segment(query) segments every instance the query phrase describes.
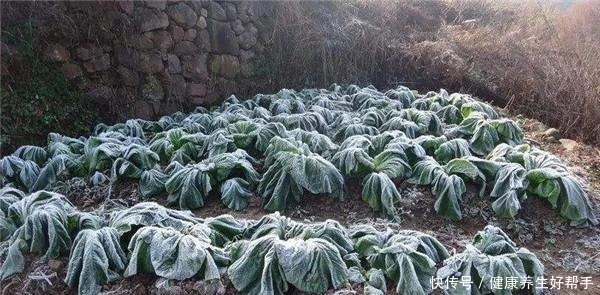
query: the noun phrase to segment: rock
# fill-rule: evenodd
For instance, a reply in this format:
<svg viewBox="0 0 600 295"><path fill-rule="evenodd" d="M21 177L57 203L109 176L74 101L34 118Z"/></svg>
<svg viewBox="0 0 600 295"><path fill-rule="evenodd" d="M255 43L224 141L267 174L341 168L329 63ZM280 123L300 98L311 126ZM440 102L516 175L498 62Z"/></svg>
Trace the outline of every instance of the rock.
<svg viewBox="0 0 600 295"><path fill-rule="evenodd" d="M114 51L114 55L117 63L123 65L127 66L129 68L136 68L139 58L136 58L136 52L134 49L120 46L116 46Z"/></svg>
<svg viewBox="0 0 600 295"><path fill-rule="evenodd" d="M186 82L184 77L180 75L171 75L170 80L169 78L168 93L169 97L175 98L175 100L182 101L185 95L186 91Z"/></svg>
<svg viewBox="0 0 600 295"><path fill-rule="evenodd" d="M237 11L235 6L233 3L225 2L222 5L226 13L226 16L228 20L235 20L237 16Z"/></svg>
<svg viewBox="0 0 600 295"><path fill-rule="evenodd" d="M109 54L103 54L103 55L95 57L88 61L83 64L84 67L88 73L92 73L95 72L108 70L110 67L110 58Z"/></svg>
<svg viewBox="0 0 600 295"><path fill-rule="evenodd" d="M250 16L249 18L248 14L244 13L240 13L239 15L238 13L238 19L244 24L246 24L250 22Z"/></svg>
<svg viewBox="0 0 600 295"><path fill-rule="evenodd" d="M333 293L333 295L355 295L359 294L355 291L354 290L342 289L343 290L338 290Z"/></svg>
<svg viewBox="0 0 600 295"><path fill-rule="evenodd" d="M257 43L257 39L256 35L249 31L246 31L239 36L239 45L242 49L246 49L247 50L251 48Z"/></svg>
<svg viewBox="0 0 600 295"><path fill-rule="evenodd" d="M193 81L200 82L207 81L209 77L206 62L207 57L205 53L200 55L190 56L184 56L182 59L183 76Z"/></svg>
<svg viewBox="0 0 600 295"><path fill-rule="evenodd" d="M76 56L79 60L86 61L90 59L94 56L96 55L96 51L98 51L97 47L96 47L92 45L85 45L75 49Z"/></svg>
<svg viewBox="0 0 600 295"><path fill-rule="evenodd" d="M145 1L147 7L154 8L160 10L164 10L166 7L166 1L151 0L149 1Z"/></svg>
<svg viewBox="0 0 600 295"><path fill-rule="evenodd" d="M90 85L91 90L86 93L86 95L93 99L91 100L101 105L107 105L109 101L113 100L115 96L115 93L113 89L109 87L105 86L101 86L93 89L93 85Z"/></svg>
<svg viewBox="0 0 600 295"><path fill-rule="evenodd" d="M53 271L58 273L64 269L65 262L64 264L64 262L60 260L59 260L52 259L48 260L48 267Z"/></svg>
<svg viewBox="0 0 600 295"><path fill-rule="evenodd" d="M183 40L185 33L184 29L178 26L173 26L171 32L174 42L179 42Z"/></svg>
<svg viewBox="0 0 600 295"><path fill-rule="evenodd" d="M245 30L245 29L241 21L241 20L238 19L233 22L231 26L233 31L238 35L242 34Z"/></svg>
<svg viewBox="0 0 600 295"><path fill-rule="evenodd" d="M168 62L168 69L169 73L173 73L173 74L177 73L181 73L182 69L181 68L181 63L179 59L176 55L172 54L168 54L167 58Z"/></svg>
<svg viewBox="0 0 600 295"><path fill-rule="evenodd" d="M254 74L254 66L252 63L248 62L244 63L242 63L240 67L240 72L243 77L246 78L252 77Z"/></svg>
<svg viewBox="0 0 600 295"><path fill-rule="evenodd" d="M210 66L211 72L216 73L226 78L234 78L240 71L240 64L238 59L236 56L228 55L212 55L210 59Z"/></svg>
<svg viewBox="0 0 600 295"><path fill-rule="evenodd" d="M198 28L202 30L206 28L207 26L206 18L202 16L200 17L199 17L196 25Z"/></svg>
<svg viewBox="0 0 600 295"><path fill-rule="evenodd" d="M130 15L133 13L134 9L134 2L132 1L119 1L117 2L120 9L125 13L129 15Z"/></svg>
<svg viewBox="0 0 600 295"><path fill-rule="evenodd" d="M156 101L162 100L164 97L164 93L163 88L160 82L155 76L150 75L146 77L144 84L142 87L142 98L147 100Z"/></svg>
<svg viewBox="0 0 600 295"><path fill-rule="evenodd" d="M227 19L227 15L225 9L218 3L214 1L209 2L208 11L208 16L213 19L219 21L226 21Z"/></svg>
<svg viewBox="0 0 600 295"><path fill-rule="evenodd" d="M208 29L210 40L210 47L212 52L226 54L230 54L237 55L239 51L239 46L235 34L228 23L216 21L210 21L208 25Z"/></svg>
<svg viewBox="0 0 600 295"><path fill-rule="evenodd" d="M160 54L154 53L140 53L137 64L140 71L150 74L159 72L163 70L164 68L163 62Z"/></svg>
<svg viewBox="0 0 600 295"><path fill-rule="evenodd" d="M554 128L550 128L546 130L542 133L542 134L547 137L550 137L558 139L560 137L560 133L558 129Z"/></svg>
<svg viewBox="0 0 600 295"><path fill-rule="evenodd" d="M153 33L153 36L154 46L165 50L171 48L173 45L173 41L170 33L164 30L160 30L162 31L157 31Z"/></svg>
<svg viewBox="0 0 600 295"><path fill-rule="evenodd" d="M46 50L46 57L53 61L60 62L64 62L70 59L70 53L66 48L59 44L51 44Z"/></svg>
<svg viewBox="0 0 600 295"><path fill-rule="evenodd" d="M254 51L250 50L240 50L240 56L239 54L240 62L241 63L247 63L255 57L255 55Z"/></svg>
<svg viewBox="0 0 600 295"><path fill-rule="evenodd" d="M169 19L166 13L148 8L141 8L137 18L139 23L141 33L144 32L168 27L169 23Z"/></svg>
<svg viewBox="0 0 600 295"><path fill-rule="evenodd" d="M218 78L216 83L216 87L217 91L210 91L217 95L217 97L211 100L210 99L211 103L218 102L223 97L239 92L239 88L237 84L234 80L230 80L225 78Z"/></svg>
<svg viewBox="0 0 600 295"><path fill-rule="evenodd" d="M153 38L153 33L151 32L145 32L137 37L137 42L135 43L135 47L139 49L153 49L154 45Z"/></svg>
<svg viewBox="0 0 600 295"><path fill-rule="evenodd" d="M207 88L206 84L202 83L189 83L187 86L187 96L199 96L203 97L205 96L207 92Z"/></svg>
<svg viewBox="0 0 600 295"><path fill-rule="evenodd" d="M578 147L579 145L576 141L569 139L559 139L559 141L563 147L564 148L568 151L572 151Z"/></svg>
<svg viewBox="0 0 600 295"><path fill-rule="evenodd" d="M121 80L125 85L134 87L138 85L139 81L139 77L137 73L123 66L118 66L116 71L117 71Z"/></svg>
<svg viewBox="0 0 600 295"><path fill-rule="evenodd" d="M197 294L216 295L220 295L225 294L225 287L221 281L219 280L213 280L209 281L199 281L195 283L194 282L193 289L199 293Z"/></svg>
<svg viewBox="0 0 600 295"><path fill-rule="evenodd" d="M172 5L167 8L167 12L170 17L178 24L186 28L190 28L196 24L197 20L197 15L195 11L189 6L183 2L179 2L178 4Z"/></svg>
<svg viewBox="0 0 600 295"><path fill-rule="evenodd" d="M80 66L76 64L72 63L65 63L62 67L62 71L66 78L69 79L73 79L79 77L83 74Z"/></svg>
<svg viewBox="0 0 600 295"><path fill-rule="evenodd" d="M184 40L191 41L192 41L196 38L197 32L195 29L189 29L185 32L184 39Z"/></svg>
<svg viewBox="0 0 600 295"><path fill-rule="evenodd" d="M194 38L194 42L199 49L203 51L210 51L210 39L209 34L207 30L201 30L197 35L195 40Z"/></svg>
<svg viewBox="0 0 600 295"><path fill-rule="evenodd" d="M134 115L144 119L149 119L153 117L154 116L154 112L153 107L151 102L149 102L141 100L137 100L134 104Z"/></svg>
<svg viewBox="0 0 600 295"><path fill-rule="evenodd" d="M174 49L174 53L178 55L192 55L198 53L198 48L193 42L189 41L181 41L176 44Z"/></svg>

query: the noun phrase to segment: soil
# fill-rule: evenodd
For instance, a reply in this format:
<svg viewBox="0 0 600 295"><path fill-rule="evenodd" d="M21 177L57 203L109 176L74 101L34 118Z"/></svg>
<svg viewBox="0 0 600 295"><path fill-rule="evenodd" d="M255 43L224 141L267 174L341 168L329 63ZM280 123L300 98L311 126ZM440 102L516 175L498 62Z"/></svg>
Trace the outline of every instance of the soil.
<svg viewBox="0 0 600 295"><path fill-rule="evenodd" d="M492 212L490 198L479 198L474 187L468 189L463 210L463 220L455 223L436 214L433 209L435 199L428 188L401 182L397 183L403 198L399 220L389 220L367 207L361 199L360 180L348 179L344 201L323 195L305 195L301 205L281 213L299 221L314 222L334 219L349 227L358 224L370 224L380 229L390 228L394 230L411 229L428 233L439 239L451 253L463 251L474 235L488 224L499 226L520 246L528 249L537 255L546 267L546 278L562 276L591 276L594 285L585 290L548 290L549 294L600 294L600 227L585 229L572 227L564 220L543 200L533 197L527 199L515 220L498 219ZM581 144L571 151L567 151L558 140L543 134L547 128L537 121L516 117L526 133L526 140L532 144L557 155L571 166L572 171L584 179L588 186L588 192L597 210L600 199L600 152L597 148ZM29 264L24 273L4 282L0 290L4 294L74 294L77 290L69 289L64 283L67 258L61 259L63 268L51 269L48 263L39 258L27 257ZM102 288L105 294L237 294L225 276L220 282L201 282L190 280L172 283L168 291L156 289L156 276L146 274L118 280ZM63 191L78 208L87 211L95 210L110 195L111 202L126 206L145 201L137 191L137 185L133 180L118 183L91 188L83 183L69 183ZM241 211L234 211L225 207L214 194L210 197L204 208L192 211L199 217L209 217L227 213L242 219L258 219L268 213L261 208L261 199L256 196L252 197L248 208ZM344 294L362 294L362 286L354 285L340 291ZM166 205L166 196L158 196L154 201ZM394 285L391 281L388 285L390 293L394 291ZM289 294L302 294L292 289Z"/></svg>

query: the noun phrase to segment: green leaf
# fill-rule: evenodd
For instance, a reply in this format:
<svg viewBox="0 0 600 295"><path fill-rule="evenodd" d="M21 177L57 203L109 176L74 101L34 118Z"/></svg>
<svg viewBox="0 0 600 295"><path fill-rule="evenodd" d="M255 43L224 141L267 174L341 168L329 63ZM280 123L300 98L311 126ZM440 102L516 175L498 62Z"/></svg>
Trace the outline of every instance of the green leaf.
<svg viewBox="0 0 600 295"><path fill-rule="evenodd" d="M248 200L253 194L249 190L249 183L241 178L235 178L226 180L221 186L221 197L222 201L228 208L236 210L242 210L248 206Z"/></svg>
<svg viewBox="0 0 600 295"><path fill-rule="evenodd" d="M397 214L395 206L395 203L399 202L401 197L394 184L387 174L382 172L376 173L375 172L366 176L363 182L362 198L370 207L376 211L382 210L385 215L392 217Z"/></svg>
<svg viewBox="0 0 600 295"><path fill-rule="evenodd" d="M159 276L168 279L182 280L191 278L195 276L203 280L220 279L220 274L217 261L228 261L222 249L211 246L203 237L198 237L192 234L185 234L173 229L148 226L138 230L132 238L127 249L131 252L130 261L124 273L125 278L143 272L154 273Z"/></svg>
<svg viewBox="0 0 600 295"><path fill-rule="evenodd" d="M21 159L26 160L32 161L39 165L43 165L46 161L48 157L47 158L47 153L45 149L41 147L29 145L24 145L15 150L12 155Z"/></svg>
<svg viewBox="0 0 600 295"><path fill-rule="evenodd" d="M299 239L281 240L276 235L267 235L251 241L242 241L232 244L229 248L233 262L229 268L228 273L232 283L238 291L249 294L281 294L288 290L288 284L292 284L299 290L304 292L321 293L326 291L330 288L338 288L347 283L347 269L337 247L323 239L315 238L304 240Z"/></svg>
<svg viewBox="0 0 600 295"><path fill-rule="evenodd" d="M461 208L462 197L466 190L465 184L461 178L455 175L448 175L444 173L440 173L433 181L434 185L432 189L433 194L437 197L434 208L438 214L453 220L458 220L462 219Z"/></svg>
<svg viewBox="0 0 600 295"><path fill-rule="evenodd" d="M78 284L78 294L97 294L100 290L100 286L109 282L125 269L126 257L120 246L118 233L115 228L106 227L96 230L87 229L79 232L75 238L69 259L65 281L71 288Z"/></svg>
<svg viewBox="0 0 600 295"><path fill-rule="evenodd" d="M375 157L372 162L374 167L373 170L377 172L385 173L391 178L404 178L412 174L411 167L408 162L408 158L404 151L400 149L386 149Z"/></svg>
<svg viewBox="0 0 600 295"><path fill-rule="evenodd" d="M471 149L475 154L480 155L486 155L490 153L496 146L499 142L500 139L497 130L495 129L492 121L486 121L478 124L471 139L470 138Z"/></svg>
<svg viewBox="0 0 600 295"><path fill-rule="evenodd" d="M139 191L143 198L148 198L153 197L158 195L163 192L166 192L165 184L168 178L168 176L157 169L150 169L142 172L140 177L139 186Z"/></svg>
<svg viewBox="0 0 600 295"><path fill-rule="evenodd" d="M446 163L453 159L467 156L471 156L471 153L469 149L469 144L466 140L461 138L456 138L458 139L453 139L443 143L435 150L435 159L442 163Z"/></svg>
<svg viewBox="0 0 600 295"><path fill-rule="evenodd" d="M208 194L212 189L209 171L210 168L206 165L202 164L193 165L187 166L174 173L165 183L165 188L169 195L167 201L171 204L177 204L180 209L194 209L203 207Z"/></svg>

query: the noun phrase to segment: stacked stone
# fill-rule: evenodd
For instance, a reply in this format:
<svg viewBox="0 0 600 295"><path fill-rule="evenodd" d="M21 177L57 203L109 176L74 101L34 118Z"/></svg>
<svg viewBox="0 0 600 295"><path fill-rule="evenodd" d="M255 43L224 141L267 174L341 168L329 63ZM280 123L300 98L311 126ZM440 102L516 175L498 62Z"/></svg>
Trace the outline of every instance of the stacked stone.
<svg viewBox="0 0 600 295"><path fill-rule="evenodd" d="M76 81L80 87L101 102L109 104L110 108L122 116L137 116L148 118L180 110L186 106L213 104L253 82L255 60L263 53L269 41L267 37L272 28L269 22L272 16L273 4L264 2L184 1L112 2L112 6L105 3L94 4L81 9L91 17L103 17L102 23L110 27L107 37L97 38L105 41L87 40L71 45L63 45L59 42L51 44L46 50L48 58L61 63L65 76ZM89 32L92 40L96 32Z"/></svg>

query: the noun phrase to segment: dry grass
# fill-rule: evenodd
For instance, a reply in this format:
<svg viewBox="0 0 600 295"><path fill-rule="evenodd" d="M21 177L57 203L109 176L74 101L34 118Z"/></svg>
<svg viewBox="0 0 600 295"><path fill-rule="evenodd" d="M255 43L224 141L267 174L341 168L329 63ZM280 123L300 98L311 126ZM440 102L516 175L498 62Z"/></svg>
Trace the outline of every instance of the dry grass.
<svg viewBox="0 0 600 295"><path fill-rule="evenodd" d="M551 126L558 127L564 135L589 142L600 143L600 29L600 1L580 1L566 9L550 5L546 2L522 1L463 0L431 1L395 0L372 1L370 0L333 2L288 2L278 5L276 23L278 27L273 36L273 64L274 88L285 86L289 87L326 86L333 82L372 84L382 87L399 83L422 90L443 87L453 91L465 91L495 102L513 111L537 118Z"/></svg>

